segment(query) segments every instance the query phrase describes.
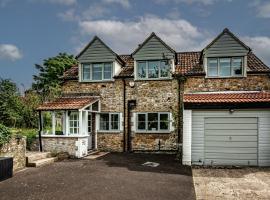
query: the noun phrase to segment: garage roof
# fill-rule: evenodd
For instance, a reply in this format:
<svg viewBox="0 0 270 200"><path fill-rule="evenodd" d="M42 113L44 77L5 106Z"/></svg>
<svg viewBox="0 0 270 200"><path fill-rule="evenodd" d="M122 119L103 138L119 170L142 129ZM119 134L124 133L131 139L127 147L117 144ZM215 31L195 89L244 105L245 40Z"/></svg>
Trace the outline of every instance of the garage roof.
<svg viewBox="0 0 270 200"><path fill-rule="evenodd" d="M196 93L184 94L184 103L201 103L199 104L208 103L261 103L265 102L269 103L270 101L270 91L254 91L249 91L245 92L214 92Z"/></svg>

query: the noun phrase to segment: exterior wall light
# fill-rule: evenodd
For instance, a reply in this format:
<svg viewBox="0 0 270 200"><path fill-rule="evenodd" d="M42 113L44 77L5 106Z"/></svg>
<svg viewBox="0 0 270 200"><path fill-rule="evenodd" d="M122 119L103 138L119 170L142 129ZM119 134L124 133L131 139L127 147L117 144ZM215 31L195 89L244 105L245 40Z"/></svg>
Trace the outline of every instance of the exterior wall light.
<svg viewBox="0 0 270 200"><path fill-rule="evenodd" d="M132 89L135 85L135 82L134 81L131 81L130 80L129 85Z"/></svg>

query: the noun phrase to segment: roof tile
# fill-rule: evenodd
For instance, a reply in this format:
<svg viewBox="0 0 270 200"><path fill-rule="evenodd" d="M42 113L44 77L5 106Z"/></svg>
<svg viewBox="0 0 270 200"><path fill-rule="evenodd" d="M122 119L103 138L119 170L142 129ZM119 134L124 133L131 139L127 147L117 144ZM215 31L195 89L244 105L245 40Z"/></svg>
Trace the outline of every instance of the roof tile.
<svg viewBox="0 0 270 200"><path fill-rule="evenodd" d="M257 103L270 102L270 92L238 92L240 93L234 92L230 92L232 93L202 93L184 94L184 103Z"/></svg>
<svg viewBox="0 0 270 200"><path fill-rule="evenodd" d="M98 100L98 98L96 97L60 97L51 102L48 102L44 103L37 108L37 110L43 111L58 110L77 110L82 108Z"/></svg>

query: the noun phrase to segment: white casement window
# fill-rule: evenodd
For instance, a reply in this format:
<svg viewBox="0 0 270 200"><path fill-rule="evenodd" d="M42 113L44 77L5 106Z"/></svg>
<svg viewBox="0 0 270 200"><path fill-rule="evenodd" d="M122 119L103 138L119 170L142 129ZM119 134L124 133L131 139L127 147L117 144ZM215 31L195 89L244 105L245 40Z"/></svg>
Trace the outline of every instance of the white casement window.
<svg viewBox="0 0 270 200"><path fill-rule="evenodd" d="M79 113L77 112L71 112L69 116L69 134L79 134Z"/></svg>
<svg viewBox="0 0 270 200"><path fill-rule="evenodd" d="M116 131L120 130L120 117L119 113L101 113L100 116L100 123L99 130L102 131Z"/></svg>
<svg viewBox="0 0 270 200"><path fill-rule="evenodd" d="M224 57L222 58L207 58L207 76L210 77L236 77L243 76L243 57Z"/></svg>
<svg viewBox="0 0 270 200"><path fill-rule="evenodd" d="M86 63L81 65L81 80L84 81L99 81L108 80L112 80L113 72L113 63L92 63L88 64Z"/></svg>
<svg viewBox="0 0 270 200"><path fill-rule="evenodd" d="M170 74L171 66L169 60L153 60L151 61L138 61L137 64L137 79L157 79L170 78Z"/></svg>
<svg viewBox="0 0 270 200"><path fill-rule="evenodd" d="M161 112L163 113L137 113L137 120L136 118L137 124L137 131L142 132L166 132L170 130L170 115L169 113L165 113Z"/></svg>

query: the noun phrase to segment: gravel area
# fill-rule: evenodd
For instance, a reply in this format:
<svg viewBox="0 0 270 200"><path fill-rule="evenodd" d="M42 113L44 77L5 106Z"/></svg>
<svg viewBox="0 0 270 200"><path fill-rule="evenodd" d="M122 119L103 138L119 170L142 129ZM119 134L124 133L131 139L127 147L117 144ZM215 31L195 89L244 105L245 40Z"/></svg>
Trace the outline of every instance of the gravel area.
<svg viewBox="0 0 270 200"><path fill-rule="evenodd" d="M270 199L270 168L253 168L231 169L226 169L204 168L193 168L192 170L194 183L197 199L205 199L209 200L216 199L244 199L242 200L251 199Z"/></svg>

